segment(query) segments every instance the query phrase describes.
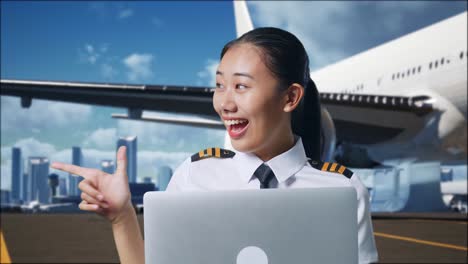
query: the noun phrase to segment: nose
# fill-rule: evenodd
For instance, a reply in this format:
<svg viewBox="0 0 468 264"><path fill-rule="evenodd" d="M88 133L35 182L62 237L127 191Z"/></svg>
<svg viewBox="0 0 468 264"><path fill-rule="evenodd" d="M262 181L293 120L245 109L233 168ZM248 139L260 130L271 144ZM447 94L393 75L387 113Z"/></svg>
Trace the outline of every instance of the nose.
<svg viewBox="0 0 468 264"><path fill-rule="evenodd" d="M237 104L236 106L234 95L231 88L230 90L229 87L223 94L220 99L220 103L221 109L224 113L232 112L236 112L237 110Z"/></svg>

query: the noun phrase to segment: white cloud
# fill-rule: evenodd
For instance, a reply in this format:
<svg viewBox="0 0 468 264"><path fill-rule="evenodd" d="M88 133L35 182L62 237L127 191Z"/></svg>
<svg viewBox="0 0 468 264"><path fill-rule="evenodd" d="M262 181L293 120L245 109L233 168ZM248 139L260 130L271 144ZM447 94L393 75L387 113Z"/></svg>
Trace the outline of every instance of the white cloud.
<svg viewBox="0 0 468 264"><path fill-rule="evenodd" d="M90 134L83 142L83 146L87 147L92 146L94 146L100 149L107 149L115 147L116 141L116 130L115 128L111 128L103 129L105 128L100 128Z"/></svg>
<svg viewBox="0 0 468 264"><path fill-rule="evenodd" d="M100 71L101 69L101 74L106 80L113 79L116 75L117 77L118 72L113 66L107 63L102 63L101 66Z"/></svg>
<svg viewBox="0 0 468 264"><path fill-rule="evenodd" d="M342 18L347 17L351 3L347 2L297 2L293 1L289 2L272 2L260 1L250 3L254 8L254 21L258 22L256 26L270 26L282 28L289 31L297 36L305 46L311 59L311 65L324 65L336 60L344 56L343 50L341 46L346 40L346 28L341 24Z"/></svg>
<svg viewBox="0 0 468 264"><path fill-rule="evenodd" d="M86 43L85 48L88 53L93 53L94 51L94 49L92 45L88 44L87 45Z"/></svg>
<svg viewBox="0 0 468 264"><path fill-rule="evenodd" d="M126 7L126 5L118 1L117 2L105 1L95 1L88 4L88 11L96 16L101 19L125 19L130 17L134 15L134 10L130 8Z"/></svg>
<svg viewBox="0 0 468 264"><path fill-rule="evenodd" d="M322 67L371 47L363 47L362 44L375 40L377 36L390 35L401 31L406 26L404 21L418 12L423 13L426 6L430 4L426 1L414 2L389 1L377 2L327 1L253 1L248 3L255 27L268 26L278 27L289 31L297 36L305 46L310 58L311 69ZM373 23L364 23L364 19L374 21Z"/></svg>
<svg viewBox="0 0 468 264"><path fill-rule="evenodd" d="M128 75L128 80L133 81L143 80L148 78L152 76L153 74L151 70L151 64L153 60L153 55L149 54L142 54L134 53L124 58L123 62L129 70Z"/></svg>
<svg viewBox="0 0 468 264"><path fill-rule="evenodd" d="M54 146L50 144L38 141L37 139L33 138L25 138L27 139L22 139L18 141L14 144L14 147L18 147L21 148L23 157L36 156L43 156L47 157L56 152L56 150Z"/></svg>
<svg viewBox="0 0 468 264"><path fill-rule="evenodd" d="M198 78L197 83L197 85L201 86L205 86L214 87L216 83L216 71L219 65L219 61L211 59L208 59L205 64L205 68L197 73Z"/></svg>
<svg viewBox="0 0 468 264"><path fill-rule="evenodd" d="M108 43L105 43L101 44L99 49L101 53L106 53L109 47L109 44Z"/></svg>
<svg viewBox="0 0 468 264"><path fill-rule="evenodd" d="M131 9L124 9L119 12L118 17L120 19L122 19L130 17L134 14L134 11Z"/></svg>
<svg viewBox="0 0 468 264"><path fill-rule="evenodd" d="M404 1L406 2L398 1L381 1L376 7L378 14L382 19L384 30L392 32L398 32L403 27L405 12L413 13L422 11L431 4L430 1Z"/></svg>
<svg viewBox="0 0 468 264"><path fill-rule="evenodd" d="M107 55L109 48L109 43L104 43L94 46L88 43L78 50L79 54L80 61L87 63L91 65L95 65L98 69L92 69L94 70L98 70L103 78L106 80L111 80L117 76L119 72L114 65L115 61L115 57Z"/></svg>
<svg viewBox="0 0 468 264"><path fill-rule="evenodd" d="M85 46L86 56L86 60L91 64L95 64L97 60L99 56L101 55L96 52L95 51L93 46L89 44L86 44Z"/></svg>
<svg viewBox="0 0 468 264"><path fill-rule="evenodd" d="M107 50L108 46L107 44L101 44L99 49L98 49L94 46L92 44L86 43L83 48L79 48L79 56L81 61L94 65L102 56Z"/></svg>
<svg viewBox="0 0 468 264"><path fill-rule="evenodd" d="M41 131L48 127L56 127L58 128L70 125L78 126L87 122L92 112L92 106L86 105L48 101L36 99L32 99L32 104L30 108L22 108L20 104L20 99L16 97L5 96L1 96L1 124L2 130L12 130L25 129L29 131Z"/></svg>

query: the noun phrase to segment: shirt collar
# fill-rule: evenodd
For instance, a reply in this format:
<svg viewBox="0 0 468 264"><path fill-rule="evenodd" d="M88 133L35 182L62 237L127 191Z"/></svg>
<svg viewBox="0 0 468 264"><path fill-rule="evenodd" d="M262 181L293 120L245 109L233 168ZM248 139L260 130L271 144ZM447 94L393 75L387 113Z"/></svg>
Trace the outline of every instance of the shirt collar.
<svg viewBox="0 0 468 264"><path fill-rule="evenodd" d="M237 168L239 173L238 174L243 182L248 183L251 179L255 171L263 162L262 160L255 155L251 153L240 152L236 152L234 159L236 159Z"/></svg>
<svg viewBox="0 0 468 264"><path fill-rule="evenodd" d="M292 148L271 159L265 163L272 169L279 183L285 181L300 170L301 170L308 160L300 137L295 136L296 143ZM255 171L263 162L262 160L255 155L251 153L237 152L234 157L237 161L240 176L243 181L247 183L250 181Z"/></svg>
<svg viewBox="0 0 468 264"><path fill-rule="evenodd" d="M306 154L300 137L296 137L296 143L292 148L285 152L277 156L266 162L267 165L271 168L275 175L279 183L285 181L293 175L302 169L307 162Z"/></svg>

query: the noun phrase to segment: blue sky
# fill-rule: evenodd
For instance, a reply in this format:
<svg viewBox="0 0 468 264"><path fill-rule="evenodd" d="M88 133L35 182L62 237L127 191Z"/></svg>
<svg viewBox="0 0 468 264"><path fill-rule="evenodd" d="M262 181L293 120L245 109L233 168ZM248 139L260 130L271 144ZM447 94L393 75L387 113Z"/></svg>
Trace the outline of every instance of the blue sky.
<svg viewBox="0 0 468 264"><path fill-rule="evenodd" d="M232 1L109 2L60 2L56 1L38 2L1 1L1 79L26 79L186 85L211 85L219 54L224 44L236 37ZM11 146L22 147L24 158L31 156L47 156L53 160L71 162L71 146L82 146L85 159L85 166L94 167L102 159L113 159L116 141L119 136L138 135L138 177L155 176L157 167L166 164L174 168L185 158L203 148L213 146L223 146L224 132L144 122L115 120L109 116L113 113L125 113L125 109L112 108L34 100L31 109L21 109L18 98L1 96L1 187L9 190L11 170ZM317 69L464 11L468 8L465 1L437 2L433 1L389 2L353 2L349 1L327 2L256 1L247 3L255 26L275 26L291 31L299 37L304 44L311 59L311 70Z"/></svg>

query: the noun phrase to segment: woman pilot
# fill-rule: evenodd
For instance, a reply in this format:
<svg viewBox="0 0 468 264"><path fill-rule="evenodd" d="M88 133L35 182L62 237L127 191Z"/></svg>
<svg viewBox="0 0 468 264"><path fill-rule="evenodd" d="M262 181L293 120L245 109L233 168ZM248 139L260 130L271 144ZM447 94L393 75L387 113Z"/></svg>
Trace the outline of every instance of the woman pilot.
<svg viewBox="0 0 468 264"><path fill-rule="evenodd" d="M221 53L221 59L216 74L216 86L213 97L213 106L225 124L234 151L217 148L208 148L187 158L176 170L168 186L167 191L247 189L274 188L288 188L353 186L356 190L358 199L358 233L359 263L377 262L378 257L373 234L367 190L358 177L342 165L323 163L317 160L319 146L314 139L320 107L313 98L317 96L317 91L309 75L309 60L303 45L292 33L276 28L257 28L226 44ZM135 212L131 204L126 171L125 147L121 147L117 154L117 170L113 176L97 170L84 168L55 162L51 167L85 177L78 186L82 191L80 209L101 214L111 222L118 253L122 263L144 263L144 245ZM295 122L306 124L301 132ZM309 110L302 113L301 108Z"/></svg>

